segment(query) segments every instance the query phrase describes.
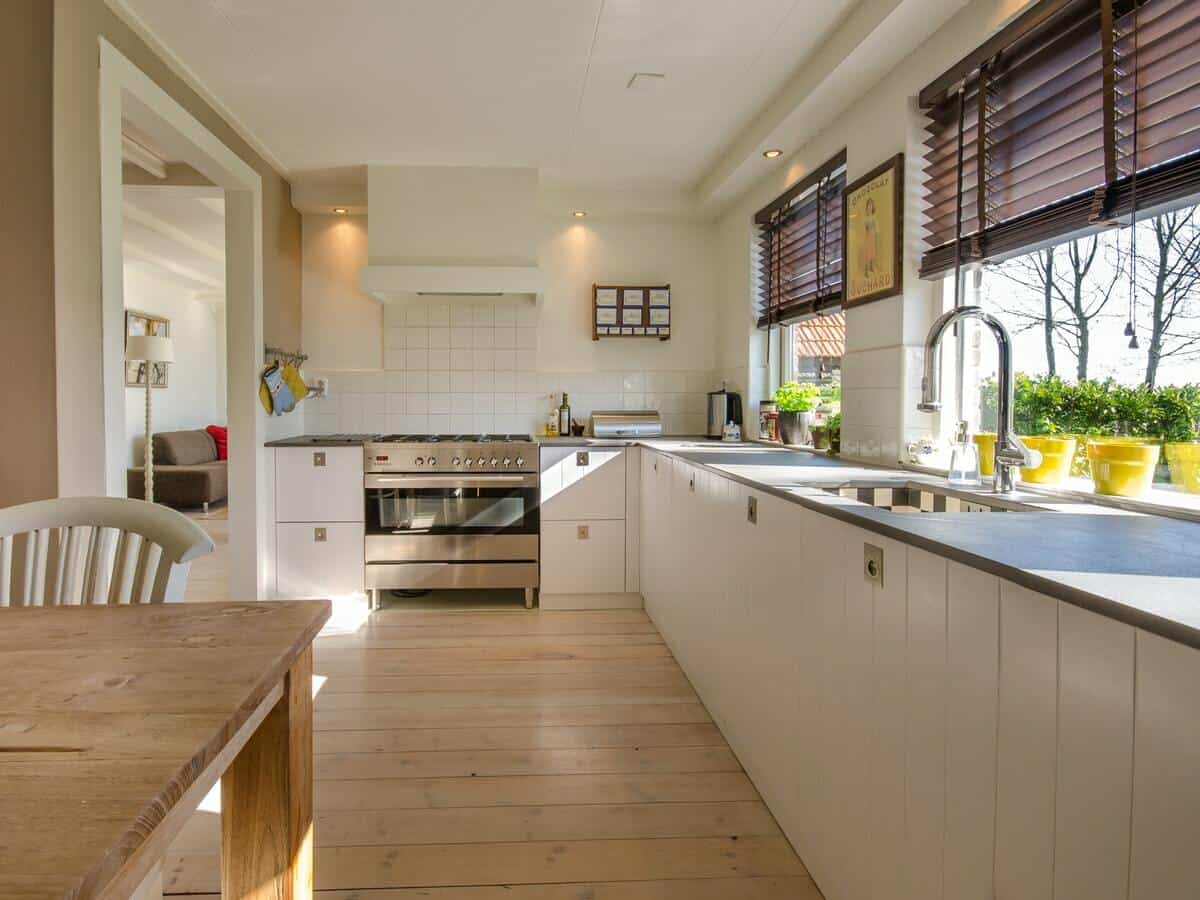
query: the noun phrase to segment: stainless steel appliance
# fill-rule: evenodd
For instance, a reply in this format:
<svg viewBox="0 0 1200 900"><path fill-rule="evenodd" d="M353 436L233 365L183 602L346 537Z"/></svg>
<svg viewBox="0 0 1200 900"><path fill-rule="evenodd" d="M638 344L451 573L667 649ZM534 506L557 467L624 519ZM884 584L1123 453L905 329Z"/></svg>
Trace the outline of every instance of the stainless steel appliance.
<svg viewBox="0 0 1200 900"><path fill-rule="evenodd" d="M719 391L709 392L708 398L706 437L720 439L722 435L725 424L731 421L739 426L743 425L742 416L742 406L740 394L728 391L723 388Z"/></svg>
<svg viewBox="0 0 1200 900"><path fill-rule="evenodd" d="M591 417L593 437L599 438L642 437L658 436L662 434L662 423L660 413L655 410L621 410L619 411L594 411Z"/></svg>
<svg viewBox="0 0 1200 900"><path fill-rule="evenodd" d="M529 435L384 435L364 444L365 584L372 594L372 606L377 606L381 589L421 590L451 588L524 588L527 607L533 604L533 590L538 586L539 518L538 448Z"/></svg>

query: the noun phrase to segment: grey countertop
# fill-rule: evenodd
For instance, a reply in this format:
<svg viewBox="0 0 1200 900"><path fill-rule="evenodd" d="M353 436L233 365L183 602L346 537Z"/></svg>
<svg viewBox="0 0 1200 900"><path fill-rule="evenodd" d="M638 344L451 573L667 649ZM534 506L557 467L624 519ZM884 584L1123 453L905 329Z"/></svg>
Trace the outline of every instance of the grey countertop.
<svg viewBox="0 0 1200 900"><path fill-rule="evenodd" d="M934 477L807 452L753 443L727 444L699 437L668 437L644 439L538 438L539 443L552 446L645 446L848 523L977 568L1089 610L1200 649L1200 524L1031 493L1013 495L1012 499L1048 510L997 514L892 512L825 492L822 488L850 481L939 482ZM362 442L362 436L303 436L269 443L268 447L346 446Z"/></svg>

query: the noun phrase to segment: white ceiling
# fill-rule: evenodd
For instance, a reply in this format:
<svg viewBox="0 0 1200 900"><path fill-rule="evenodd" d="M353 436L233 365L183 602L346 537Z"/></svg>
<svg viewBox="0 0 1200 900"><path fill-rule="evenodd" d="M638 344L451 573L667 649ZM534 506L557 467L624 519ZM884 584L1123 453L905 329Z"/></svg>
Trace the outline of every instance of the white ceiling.
<svg viewBox="0 0 1200 900"><path fill-rule="evenodd" d="M167 277L197 294L214 299L223 295L225 288L224 254L225 240L224 201L222 191L217 187L147 186L126 185L123 190L123 248L126 261L151 269L161 277Z"/></svg>
<svg viewBox="0 0 1200 900"><path fill-rule="evenodd" d="M116 0L214 96L294 177L363 164L536 166L546 180L563 184L597 183L692 188L714 167L744 129L801 68L859 0L287 0ZM630 90L626 84L635 72L663 73L666 78Z"/></svg>

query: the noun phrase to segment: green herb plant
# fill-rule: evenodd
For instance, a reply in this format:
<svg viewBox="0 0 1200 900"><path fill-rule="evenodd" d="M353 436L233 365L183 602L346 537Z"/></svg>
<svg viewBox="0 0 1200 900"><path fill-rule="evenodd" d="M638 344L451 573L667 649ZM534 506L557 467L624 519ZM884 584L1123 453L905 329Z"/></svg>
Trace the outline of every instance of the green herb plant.
<svg viewBox="0 0 1200 900"><path fill-rule="evenodd" d="M774 394L778 412L802 412L811 411L817 403L821 395L821 389L815 384L790 381L781 385Z"/></svg>

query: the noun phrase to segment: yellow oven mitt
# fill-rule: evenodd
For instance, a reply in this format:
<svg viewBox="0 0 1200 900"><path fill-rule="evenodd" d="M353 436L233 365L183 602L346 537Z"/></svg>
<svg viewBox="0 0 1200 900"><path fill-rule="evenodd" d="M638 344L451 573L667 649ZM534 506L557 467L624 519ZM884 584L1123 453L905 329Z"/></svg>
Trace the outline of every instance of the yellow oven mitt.
<svg viewBox="0 0 1200 900"><path fill-rule="evenodd" d="M294 365L289 364L284 367L282 374L282 379L291 391L295 401L299 402L305 398L309 392L299 371Z"/></svg>

